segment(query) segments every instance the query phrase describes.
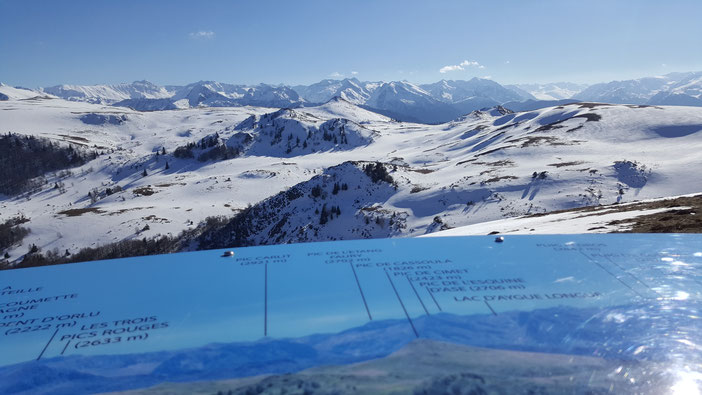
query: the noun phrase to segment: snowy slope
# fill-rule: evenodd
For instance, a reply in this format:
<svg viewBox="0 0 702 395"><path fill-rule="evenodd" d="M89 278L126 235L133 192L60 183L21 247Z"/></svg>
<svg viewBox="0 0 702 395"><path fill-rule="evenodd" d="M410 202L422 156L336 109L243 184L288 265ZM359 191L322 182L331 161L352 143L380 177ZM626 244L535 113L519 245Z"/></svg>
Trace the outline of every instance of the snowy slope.
<svg viewBox="0 0 702 395"><path fill-rule="evenodd" d="M523 100L537 100L535 96L528 91L522 88L518 85L504 85L504 87L510 90L515 93L520 97L520 101Z"/></svg>
<svg viewBox="0 0 702 395"><path fill-rule="evenodd" d="M658 214L667 214L651 219L662 225L657 232L671 232L666 229L666 222L673 222L669 225L673 232L679 232L684 230L679 221L683 215L697 216L699 207L689 207L689 201L702 202L702 195L698 194L644 200L643 201L572 209L561 212L525 216L492 221L459 227L430 234L425 236L432 237L498 234L502 235L513 234L568 234L630 232L633 225L649 217ZM701 220L697 220L693 225L699 233Z"/></svg>
<svg viewBox="0 0 702 395"><path fill-rule="evenodd" d="M231 216L250 205L260 218L270 218L249 229L250 244L278 240L284 242L355 237L410 236L523 215L584 206L702 192L702 180L692 169L702 168L702 109L693 107L650 107L592 104L572 104L513 114L503 110L475 112L445 124L431 125L397 122L337 98L321 106L279 111L271 108L246 107L198 108L175 111L139 112L128 109L54 99L0 101L0 131L45 136L63 144L82 144L99 149L104 154L62 178L49 174L45 188L18 196L0 198L0 222L21 213L31 220L26 224L32 231L22 244L8 251L15 260L33 243L44 249L71 250L120 240L178 233L213 215ZM220 142L233 143L243 132L251 135L251 145L242 147L237 158L222 160L173 157L173 150L215 134ZM363 167L379 161L393 181L373 181ZM308 146L319 143L315 152L298 147L286 153L288 141L295 145L304 132L309 137ZM320 225L324 205L329 212L338 206L341 212ZM117 185L123 190L107 196L104 191ZM65 184L65 193L53 187L56 181ZM98 193L94 203L87 195L95 189ZM334 194L334 184L347 185ZM342 125L348 143L341 142ZM286 221L273 229L286 213Z"/></svg>
<svg viewBox="0 0 702 395"><path fill-rule="evenodd" d="M0 202L0 221L21 213L32 219L27 225L33 230L25 244L34 243L45 249L54 248L76 250L83 247L107 243L133 237L149 237L159 234L178 233L208 216L232 214L232 209L243 207L250 202L262 199L286 187L286 183L271 184L265 179L247 178L246 189L235 183L243 170L233 174L222 167L168 157L156 157L155 153L164 147L170 152L176 147L239 123L248 116L273 111L265 108L237 108L140 113L134 111L55 99L27 101L4 102L0 131L43 136L59 142L98 147L104 154L84 166L72 169L69 177L48 176L46 189L22 196L3 198ZM291 184L308 177L305 173L266 161L249 160L241 167L252 171L259 164L277 174L284 174ZM101 124L83 118L92 114L104 116L107 121ZM101 199L92 204L87 193L98 189ZM105 190L117 186L123 191L106 197ZM53 188L55 181L65 184L65 194ZM109 116L126 117L125 122L109 122ZM135 232L149 224L152 232ZM144 168L149 172L149 177L140 177ZM75 209L88 209L84 213L69 211ZM27 247L18 247L23 255ZM171 168L165 171L166 160ZM233 178L235 182L223 182Z"/></svg>
<svg viewBox="0 0 702 395"><path fill-rule="evenodd" d="M514 101L503 103L502 106L510 109L516 112L531 111L549 107L552 107L570 104L579 102L577 100L571 99L549 100L537 100L527 99L529 100L518 101Z"/></svg>
<svg viewBox="0 0 702 395"><path fill-rule="evenodd" d="M344 118L355 121L361 124L366 124L378 122L385 123L393 121L385 116L369 110L360 107L340 97L335 97L324 103L324 104L312 107L307 107L303 110L320 118L332 116L340 118Z"/></svg>
<svg viewBox="0 0 702 395"><path fill-rule="evenodd" d="M224 245L238 245L245 239L255 244L314 240L310 232L319 240L333 240L339 238L425 234L469 223L482 224L496 219L590 205L605 204L700 190L702 183L689 169L699 165L702 161L694 152L702 143L702 111L676 108L656 109L621 106L571 105L537 112L486 118L484 114L474 114L464 120L444 125L440 133L431 133L432 129L423 128L422 139L405 148L400 144L395 157L385 159L393 182L372 184L386 187L383 193L366 192L371 187L355 184L368 181L358 170L362 165L351 162L325 172L322 177L298 184L291 190L302 191L289 196L287 191L253 206L253 213L239 220L246 224L246 237L224 238ZM328 207L349 207L333 222L320 223L322 204ZM321 184L322 197L311 201L307 191ZM277 212L286 213L285 220L274 224L269 216ZM335 183L349 183L349 190L333 194ZM623 215L613 215L602 220L622 219ZM680 155L673 159L667 154L672 150ZM223 234L240 235L228 228ZM670 123L661 127L660 116ZM255 226L261 216L268 219ZM241 227L241 222L234 222L233 228ZM359 221L366 222L366 227L359 227ZM365 220L367 213L373 213L373 217ZM473 225L483 231L483 225ZM317 211L310 212L316 203Z"/></svg>
<svg viewBox="0 0 702 395"><path fill-rule="evenodd" d="M13 87L0 83L0 93L3 97L2 101L11 100L17 100L30 99L38 97L52 97L51 95L47 95L40 92L34 91L29 89Z"/></svg>

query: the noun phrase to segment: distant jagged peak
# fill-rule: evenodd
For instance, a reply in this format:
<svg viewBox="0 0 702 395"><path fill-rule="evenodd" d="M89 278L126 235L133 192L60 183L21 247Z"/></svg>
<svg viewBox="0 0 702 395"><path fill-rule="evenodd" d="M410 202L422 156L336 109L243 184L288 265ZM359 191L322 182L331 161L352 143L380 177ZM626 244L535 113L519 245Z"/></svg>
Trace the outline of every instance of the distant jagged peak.
<svg viewBox="0 0 702 395"><path fill-rule="evenodd" d="M124 85L129 85L137 87L142 87L154 90L158 90L162 89L162 87L147 80L143 79L144 80L140 80L134 81L130 84L126 84Z"/></svg>
<svg viewBox="0 0 702 395"><path fill-rule="evenodd" d="M324 79L312 85L321 84L331 85L334 84L348 84L359 85L359 87L361 83L357 78L353 77L350 77L352 78L330 79Z"/></svg>
<svg viewBox="0 0 702 395"><path fill-rule="evenodd" d="M472 81L476 83L480 83L492 85L500 85L499 83L494 80L490 78L486 78L474 77L469 80L470 83Z"/></svg>
<svg viewBox="0 0 702 395"><path fill-rule="evenodd" d="M325 103L335 96L339 96L352 103L357 104L364 104L370 96L371 93L367 86L354 78L346 78L342 80L326 79L308 86L297 86L292 88L309 103Z"/></svg>
<svg viewBox="0 0 702 395"><path fill-rule="evenodd" d="M384 84L380 88L381 90L384 86L393 90L402 89L410 91L420 92L426 94L428 93L419 86L408 81L404 80L402 81L394 81L388 82Z"/></svg>
<svg viewBox="0 0 702 395"><path fill-rule="evenodd" d="M379 103L387 100L396 101L416 100L429 101L433 101L434 100L428 92L419 86L407 81L392 81L390 82L384 83L375 90L369 99L365 104L374 107L384 108Z"/></svg>

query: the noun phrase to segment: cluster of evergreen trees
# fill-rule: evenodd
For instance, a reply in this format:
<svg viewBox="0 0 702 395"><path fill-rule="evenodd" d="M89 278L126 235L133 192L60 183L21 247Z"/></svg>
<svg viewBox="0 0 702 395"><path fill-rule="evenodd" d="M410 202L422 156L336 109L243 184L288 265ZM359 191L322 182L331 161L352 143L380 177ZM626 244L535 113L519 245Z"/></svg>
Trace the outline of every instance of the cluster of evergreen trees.
<svg viewBox="0 0 702 395"><path fill-rule="evenodd" d="M334 215L338 216L341 215L341 211L339 207L340 206L332 206L330 210L327 210L326 204L324 204L320 213L320 218L319 222L321 226L322 225L326 224L329 220L334 219Z"/></svg>
<svg viewBox="0 0 702 395"><path fill-rule="evenodd" d="M65 169L82 165L98 156L98 152L83 149L70 144L65 145L57 143L49 139L12 133L0 135L0 193L8 195L16 195L40 186L46 181L42 179L34 179L48 172Z"/></svg>
<svg viewBox="0 0 702 395"><path fill-rule="evenodd" d="M215 146L209 150L203 153L198 156L198 161L204 162L212 160L226 160L234 158L239 156L239 150L233 147L226 146L225 144L221 144Z"/></svg>
<svg viewBox="0 0 702 395"><path fill-rule="evenodd" d="M197 142L188 143L187 145L178 147L174 150L173 155L178 158L186 158L184 159L196 158L193 149L208 150L198 155L197 160L203 162L214 160L225 160L237 157L240 153L237 148L227 146L221 141L218 133L213 134L215 135L206 136Z"/></svg>
<svg viewBox="0 0 702 395"><path fill-rule="evenodd" d="M8 219L8 220L0 224L0 251L3 251L20 242L30 231L29 229L19 225L28 221L25 217L20 215L20 216ZM5 251L4 256L5 259L9 258L9 254Z"/></svg>
<svg viewBox="0 0 702 395"><path fill-rule="evenodd" d="M62 254L57 250L50 250L43 253L33 244L30 249L21 262L12 268L21 268L90 261L170 253L181 251L187 247L195 240L200 240L203 234L218 231L231 219L224 217L209 217L195 229L183 231L175 237L165 236L150 238L124 240L101 246L84 248L77 252L72 254L67 250ZM0 270L10 268L7 264L0 264Z"/></svg>
<svg viewBox="0 0 702 395"><path fill-rule="evenodd" d="M125 240L102 246L85 248L74 254L67 251L62 255L56 250L50 250L43 254L38 249L32 248L19 264L13 268L21 268L89 261L99 260L168 253L178 251L181 246L181 242L178 238L174 238L167 236L150 239L145 238L141 240L137 239Z"/></svg>
<svg viewBox="0 0 702 395"><path fill-rule="evenodd" d="M363 170L366 175L375 183L382 181L392 184L394 181L388 172L384 164L378 162L370 163L363 166Z"/></svg>
<svg viewBox="0 0 702 395"><path fill-rule="evenodd" d="M316 197L314 198L319 197L326 198L326 194L323 194L323 190L321 186L322 185L317 185L311 188L311 196ZM338 194L340 190L348 190L348 185L345 183L340 184L338 183L334 183L332 191L333 196L334 195Z"/></svg>
<svg viewBox="0 0 702 395"><path fill-rule="evenodd" d="M348 186L346 183L338 184L340 183L335 183L333 187L332 194L336 195L341 190L348 190Z"/></svg>

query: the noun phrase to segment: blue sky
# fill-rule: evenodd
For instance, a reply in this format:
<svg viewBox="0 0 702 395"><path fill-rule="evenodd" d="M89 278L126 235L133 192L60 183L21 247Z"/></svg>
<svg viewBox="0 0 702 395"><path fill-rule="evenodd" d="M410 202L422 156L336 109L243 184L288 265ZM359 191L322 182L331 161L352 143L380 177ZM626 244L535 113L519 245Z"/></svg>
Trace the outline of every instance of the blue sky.
<svg viewBox="0 0 702 395"><path fill-rule="evenodd" d="M0 82L31 87L68 83L83 84L114 83L146 79L159 84L182 84L199 80L213 80L235 83L311 83L323 79L355 76L362 80L407 80L420 83L488 76L501 83L568 81L589 83L663 74L674 71L702 70L702 1L596 0L586 1L550 0L486 2L442 0L272 1L66 1L0 0Z"/></svg>

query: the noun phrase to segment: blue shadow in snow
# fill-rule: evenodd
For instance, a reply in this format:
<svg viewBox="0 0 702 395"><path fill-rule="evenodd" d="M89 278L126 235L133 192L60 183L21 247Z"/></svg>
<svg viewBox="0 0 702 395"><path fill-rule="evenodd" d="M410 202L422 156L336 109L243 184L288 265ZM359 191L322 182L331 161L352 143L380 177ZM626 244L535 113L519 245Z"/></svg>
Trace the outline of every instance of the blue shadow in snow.
<svg viewBox="0 0 702 395"><path fill-rule="evenodd" d="M561 112L541 118L538 122L543 125L551 124L555 122L560 122L573 117L578 114L578 111L571 111L569 112Z"/></svg>
<svg viewBox="0 0 702 395"><path fill-rule="evenodd" d="M517 114L510 114L503 116L494 121L493 126L499 126L504 124L508 122L513 119L516 115Z"/></svg>
<svg viewBox="0 0 702 395"><path fill-rule="evenodd" d="M692 134L697 133L702 131L702 124L695 124L691 125L685 125L665 126L654 128L653 131L661 137L670 138L683 137Z"/></svg>

